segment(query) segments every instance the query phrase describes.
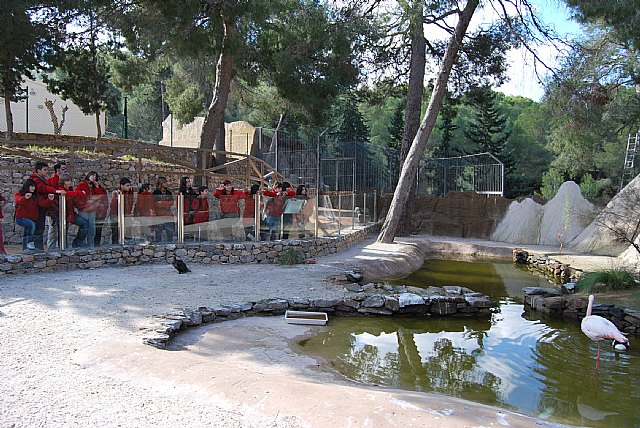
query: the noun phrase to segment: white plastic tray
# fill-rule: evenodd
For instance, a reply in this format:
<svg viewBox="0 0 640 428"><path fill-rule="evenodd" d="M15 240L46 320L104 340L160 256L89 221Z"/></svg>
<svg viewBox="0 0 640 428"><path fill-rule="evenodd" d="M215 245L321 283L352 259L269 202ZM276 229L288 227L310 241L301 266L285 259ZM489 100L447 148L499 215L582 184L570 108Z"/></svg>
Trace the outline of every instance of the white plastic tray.
<svg viewBox="0 0 640 428"><path fill-rule="evenodd" d="M285 314L285 319L287 323L292 324L319 325L326 325L328 318L327 313L321 312L298 311L292 310L287 310Z"/></svg>

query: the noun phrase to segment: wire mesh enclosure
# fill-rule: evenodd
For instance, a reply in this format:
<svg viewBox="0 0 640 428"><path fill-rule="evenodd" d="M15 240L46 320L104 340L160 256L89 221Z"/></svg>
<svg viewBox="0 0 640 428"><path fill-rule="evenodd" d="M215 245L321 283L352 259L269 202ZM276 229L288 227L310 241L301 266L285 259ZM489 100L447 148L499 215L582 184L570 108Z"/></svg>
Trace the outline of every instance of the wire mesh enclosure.
<svg viewBox="0 0 640 428"><path fill-rule="evenodd" d="M482 153L451 158L428 158L423 160L418 174L417 192L423 194L431 194L444 197L449 191L473 191L483 195L497 195L504 196L504 165L496 157L489 153Z"/></svg>

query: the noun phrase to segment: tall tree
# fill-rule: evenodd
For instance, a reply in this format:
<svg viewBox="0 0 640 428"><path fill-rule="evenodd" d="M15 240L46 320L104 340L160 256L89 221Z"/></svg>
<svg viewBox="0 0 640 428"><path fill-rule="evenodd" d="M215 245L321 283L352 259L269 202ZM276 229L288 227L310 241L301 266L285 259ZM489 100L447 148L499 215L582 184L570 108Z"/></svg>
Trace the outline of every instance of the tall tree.
<svg viewBox="0 0 640 428"><path fill-rule="evenodd" d="M450 40L441 64L426 114L420 126L404 162L398 183L388 213L377 241L384 243L390 243L394 240L402 214L404 208L409 197L422 155L425 150L430 135L435 125L436 119L447 90L448 78L462 44L470 21L479 3L479 0L469 0L459 15L458 21L453 35Z"/></svg>
<svg viewBox="0 0 640 428"><path fill-rule="evenodd" d="M353 84L358 74L354 58L355 40L349 27L354 22L344 19L339 10L330 10L327 3L296 0L258 0L250 2L240 2L229 0L202 3L198 0L189 0L182 2L167 2L163 0L142 0L133 4L127 4L121 22L130 47L144 53L163 52L175 57L207 58L215 67L212 96L207 106L200 142L200 148L224 150L223 129L224 113L229 100L232 80L239 77L252 86L262 78L276 86L283 96L306 107L311 115L328 110L327 105L343 86Z"/></svg>
<svg viewBox="0 0 640 428"><path fill-rule="evenodd" d="M442 138L441 140L434 149L433 154L434 157L451 157L455 155L452 146L455 131L458 128L455 122L455 120L458 115L457 105L458 103L458 99L453 97L448 93L445 97L440 113L441 121L439 128L442 132Z"/></svg>
<svg viewBox="0 0 640 428"><path fill-rule="evenodd" d="M510 131L504 128L507 121L506 117L500 110L496 98L496 94L487 83L472 90L467 93L466 100L474 109L474 117L470 128L465 131L465 137L482 151L488 152L495 156L506 164L511 162L511 156L508 151L507 144L510 135Z"/></svg>
<svg viewBox="0 0 640 428"><path fill-rule="evenodd" d="M0 12L0 65L0 94L3 98L6 115L6 138L11 140L13 133L13 118L11 110L11 103L24 99L24 91L21 87L25 76L31 79L35 77L33 73L44 67L54 56L64 38L63 28L60 24L64 22L62 14L56 6L57 2L51 1L13 0L3 2Z"/></svg>

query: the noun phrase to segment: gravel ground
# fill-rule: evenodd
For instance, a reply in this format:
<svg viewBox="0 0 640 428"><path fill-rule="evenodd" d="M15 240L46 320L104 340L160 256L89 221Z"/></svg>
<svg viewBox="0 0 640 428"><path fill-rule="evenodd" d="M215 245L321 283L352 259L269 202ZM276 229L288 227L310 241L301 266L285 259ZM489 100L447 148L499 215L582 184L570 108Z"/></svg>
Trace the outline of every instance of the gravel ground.
<svg viewBox="0 0 640 428"><path fill-rule="evenodd" d="M154 317L176 308L206 306L259 300L274 297L342 297L344 287L326 279L357 265L372 275L388 274L417 267L423 262L415 245L372 246L372 239L338 254L318 259L318 264L289 267L274 265L192 265L190 274L178 275L171 265L154 265L0 277L0 427L165 427L188 426L192 427L407 426L538 426L541 422L493 408L435 395L388 390L357 385L319 368L319 363L294 353L289 346L291 339L309 332L306 326L289 326L276 318L252 318L209 325L181 335L172 350L163 351L141 344L142 330L154 321Z"/></svg>

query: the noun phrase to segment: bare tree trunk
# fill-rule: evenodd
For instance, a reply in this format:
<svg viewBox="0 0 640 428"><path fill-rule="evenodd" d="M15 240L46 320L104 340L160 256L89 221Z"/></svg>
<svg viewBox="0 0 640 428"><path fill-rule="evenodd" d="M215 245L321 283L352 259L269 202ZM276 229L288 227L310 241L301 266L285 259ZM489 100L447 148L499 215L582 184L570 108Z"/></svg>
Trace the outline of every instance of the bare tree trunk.
<svg viewBox="0 0 640 428"><path fill-rule="evenodd" d="M268 153L273 157L269 158L268 162L277 170L279 166L277 160L277 155L279 140L279 133L284 125L285 120L286 116L286 112L282 112L280 115L274 134L270 144Z"/></svg>
<svg viewBox="0 0 640 428"><path fill-rule="evenodd" d="M200 148L205 149L225 150L224 139L219 137L221 130L224 126L224 114L227 104L232 77L232 73L234 65L234 58L230 51L230 45L235 32L234 23L226 17L223 17L223 35L221 48L216 67L216 77L213 97L204 120L201 135ZM202 159L198 158L198 167L202 169L208 168L212 165L213 157L207 157L206 165L202 165Z"/></svg>
<svg viewBox="0 0 640 428"><path fill-rule="evenodd" d="M100 138L102 134L102 132L100 120L100 111L97 111L96 114L96 124L97 134L97 138Z"/></svg>
<svg viewBox="0 0 640 428"><path fill-rule="evenodd" d="M5 136L7 140L12 140L14 132L13 123L13 118L11 108L11 93L9 90L5 90L4 95L4 104L6 115L6 123L7 127Z"/></svg>
<svg viewBox="0 0 640 428"><path fill-rule="evenodd" d="M381 231L378 237L378 242L387 243L392 243L395 237L403 209L409 196L409 192L418 170L419 164L436 121L442 102L447 91L447 84L450 72L462 43L470 21L479 3L479 0L469 0L461 14L454 33L448 45L433 91L426 114L415 137L403 166L399 180L391 204Z"/></svg>
<svg viewBox="0 0 640 428"><path fill-rule="evenodd" d="M411 146L420 125L421 108L424 91L424 78L426 62L426 43L423 26L423 0L414 0L410 10L411 46L411 55L409 81L405 111L405 118L401 151L401 165L405 162ZM402 210L397 233L398 236L408 236L412 233L411 218L415 193L416 182L414 174L406 203Z"/></svg>

